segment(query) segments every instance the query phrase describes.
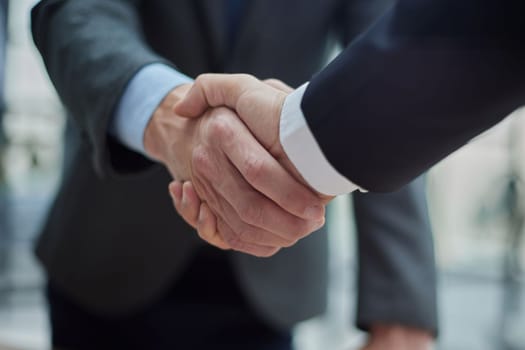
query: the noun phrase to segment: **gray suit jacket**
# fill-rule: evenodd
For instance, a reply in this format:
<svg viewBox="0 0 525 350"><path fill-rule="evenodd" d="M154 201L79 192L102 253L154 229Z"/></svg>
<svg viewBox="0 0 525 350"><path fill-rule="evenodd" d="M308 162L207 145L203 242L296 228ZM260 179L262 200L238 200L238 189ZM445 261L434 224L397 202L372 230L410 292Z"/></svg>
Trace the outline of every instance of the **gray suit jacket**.
<svg viewBox="0 0 525 350"><path fill-rule="evenodd" d="M276 77L294 86L305 82L325 64L334 42L347 43L386 6L385 2L368 0L252 0L242 22L237 43L230 53L227 48L223 2L216 0L48 0L40 3L33 11L33 35L54 84L71 117L67 137L63 180L38 245L37 252L52 281L75 300L101 313L124 313L143 307L163 293L185 266L186 262L201 242L193 231L175 214L166 189L170 178L165 170L122 146L108 135L107 126L126 84L142 66L155 62L164 62L193 77L205 72L247 72L262 78ZM354 196L359 234L359 300L358 323L364 329L373 322L396 322L437 330L434 257L432 241L426 209L422 181L418 180L396 193ZM319 232L269 259L260 259L230 252L240 282L250 301L263 318L275 325L288 328L297 322L323 312L325 306L327 283L327 232Z"/></svg>

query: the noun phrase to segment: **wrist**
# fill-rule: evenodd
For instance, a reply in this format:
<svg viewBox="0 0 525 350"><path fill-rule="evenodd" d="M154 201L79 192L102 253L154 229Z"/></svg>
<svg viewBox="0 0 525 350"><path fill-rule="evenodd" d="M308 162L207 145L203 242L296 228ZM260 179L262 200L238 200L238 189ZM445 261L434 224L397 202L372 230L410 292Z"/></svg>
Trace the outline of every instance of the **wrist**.
<svg viewBox="0 0 525 350"><path fill-rule="evenodd" d="M176 116L173 112L173 106L184 97L191 86L191 84L182 84L170 91L161 102L154 112L145 129L143 142L146 153L151 157L165 164L167 146L166 148L166 142L171 140L167 139L166 126L174 123L177 124L175 118Z"/></svg>

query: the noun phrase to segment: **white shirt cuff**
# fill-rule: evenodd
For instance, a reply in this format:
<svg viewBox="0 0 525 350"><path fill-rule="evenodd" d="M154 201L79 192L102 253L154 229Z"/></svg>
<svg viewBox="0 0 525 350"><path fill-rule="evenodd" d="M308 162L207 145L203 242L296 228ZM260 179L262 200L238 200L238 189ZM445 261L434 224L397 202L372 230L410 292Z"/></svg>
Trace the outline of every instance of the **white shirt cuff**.
<svg viewBox="0 0 525 350"><path fill-rule="evenodd" d="M287 97L284 103L281 115L280 124L280 140L284 150L290 160L309 185L315 190L323 194L330 195L338 195L352 192L356 190L367 192L339 173L329 162L324 155L320 147L310 129L307 123L301 108L301 101L308 85L308 82L296 90Z"/></svg>

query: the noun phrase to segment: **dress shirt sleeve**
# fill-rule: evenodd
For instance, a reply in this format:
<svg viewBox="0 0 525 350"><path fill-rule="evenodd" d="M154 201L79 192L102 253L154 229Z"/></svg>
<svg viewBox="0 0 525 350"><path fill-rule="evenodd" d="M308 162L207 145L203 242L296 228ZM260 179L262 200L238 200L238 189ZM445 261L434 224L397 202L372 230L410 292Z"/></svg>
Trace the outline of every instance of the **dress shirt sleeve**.
<svg viewBox="0 0 525 350"><path fill-rule="evenodd" d="M145 129L155 110L167 94L172 90L178 86L186 83L190 83L194 80L166 65L159 63L155 63L146 66L139 71L130 81L119 102L115 113L110 123L109 132L119 140L122 144L135 151L149 157L145 150L143 141Z"/></svg>
<svg viewBox="0 0 525 350"><path fill-rule="evenodd" d="M352 192L356 190L367 192L339 173L329 162L324 155L308 125L301 109L301 103L303 96L308 84L305 84L286 97L281 114L280 125L280 140L284 150L291 161L309 185L318 192L328 195L337 195Z"/></svg>

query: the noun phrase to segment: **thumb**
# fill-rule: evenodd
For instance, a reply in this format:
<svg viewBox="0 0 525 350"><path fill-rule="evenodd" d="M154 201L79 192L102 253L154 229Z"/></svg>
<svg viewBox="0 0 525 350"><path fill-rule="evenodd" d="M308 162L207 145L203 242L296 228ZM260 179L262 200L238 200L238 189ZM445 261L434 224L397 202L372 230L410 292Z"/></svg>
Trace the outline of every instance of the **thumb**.
<svg viewBox="0 0 525 350"><path fill-rule="evenodd" d="M277 79L271 78L272 79L267 79L263 81L266 84L272 87L284 92L288 94L292 92L293 92L294 89L282 81Z"/></svg>
<svg viewBox="0 0 525 350"><path fill-rule="evenodd" d="M239 99L245 91L258 81L255 77L244 74L236 74L232 75L222 74L205 74L198 77L191 88L183 99L178 102L174 107L174 112L183 117L200 117L208 108L213 107L225 106L235 110Z"/></svg>

